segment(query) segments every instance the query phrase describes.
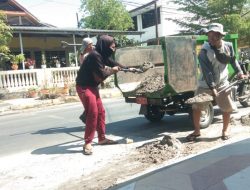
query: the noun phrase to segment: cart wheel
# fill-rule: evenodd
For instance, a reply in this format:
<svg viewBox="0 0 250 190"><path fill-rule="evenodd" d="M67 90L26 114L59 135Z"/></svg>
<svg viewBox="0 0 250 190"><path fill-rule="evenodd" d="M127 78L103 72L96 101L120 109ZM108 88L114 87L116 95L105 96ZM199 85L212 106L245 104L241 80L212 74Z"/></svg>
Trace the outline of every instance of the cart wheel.
<svg viewBox="0 0 250 190"><path fill-rule="evenodd" d="M165 114L165 112L161 111L161 110L159 106L149 105L147 107L147 114L144 114L145 118L150 121L152 122L156 122L161 120Z"/></svg>
<svg viewBox="0 0 250 190"><path fill-rule="evenodd" d="M200 123L201 130L202 129L209 127L210 124L212 123L214 116L213 104L211 103L209 103L206 107L206 109L205 110L201 112ZM189 112L190 119L192 120L193 123L193 115L192 108ZM194 126L194 123L193 124Z"/></svg>
<svg viewBox="0 0 250 190"><path fill-rule="evenodd" d="M249 84L241 83L239 86L239 97L242 96L243 96L249 93L250 88ZM239 101L242 106L244 107L248 107L250 106L250 102L248 101L250 101L250 97L247 98L242 101Z"/></svg>

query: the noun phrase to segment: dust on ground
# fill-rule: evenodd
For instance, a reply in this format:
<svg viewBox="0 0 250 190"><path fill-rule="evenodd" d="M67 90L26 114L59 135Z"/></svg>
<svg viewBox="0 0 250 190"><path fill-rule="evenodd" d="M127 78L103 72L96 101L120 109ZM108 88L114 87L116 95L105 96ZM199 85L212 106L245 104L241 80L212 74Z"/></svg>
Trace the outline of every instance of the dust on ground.
<svg viewBox="0 0 250 190"><path fill-rule="evenodd" d="M250 131L250 125L242 125L241 119L231 118L230 122L232 127L231 133L232 135L230 139L224 142L220 137L221 133L222 123L216 123L208 128L202 130L202 135L194 142L186 142L185 137L191 132L182 132L169 135L164 135L163 138L151 141L137 147L128 154L119 159L113 159L112 163L106 165L96 172L92 173L88 176L83 177L74 182L70 181L62 185L59 189L68 190L73 189L78 190L82 189L91 190L100 190L107 189L114 187L118 184L141 175L138 174L146 173L154 168L159 168L173 163L177 160L180 160L188 156L195 155L210 149L241 140L249 137ZM250 113L246 116L250 118Z"/></svg>
<svg viewBox="0 0 250 190"><path fill-rule="evenodd" d="M241 121L242 125L250 126L250 114L246 114L248 115L245 115L241 117Z"/></svg>

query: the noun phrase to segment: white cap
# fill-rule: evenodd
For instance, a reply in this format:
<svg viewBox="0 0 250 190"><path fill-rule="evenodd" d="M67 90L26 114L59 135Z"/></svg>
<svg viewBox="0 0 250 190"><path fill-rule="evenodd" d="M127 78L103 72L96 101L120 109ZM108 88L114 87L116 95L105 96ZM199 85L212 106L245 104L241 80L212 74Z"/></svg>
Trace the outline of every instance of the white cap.
<svg viewBox="0 0 250 190"><path fill-rule="evenodd" d="M81 51L82 52L86 49L88 45L93 43L92 39L90 38L85 38L82 40L82 44Z"/></svg>
<svg viewBox="0 0 250 190"><path fill-rule="evenodd" d="M225 34L226 36L226 32L223 31L223 25L218 23L212 23L208 26L208 30L207 33L211 31L217 32L224 36Z"/></svg>

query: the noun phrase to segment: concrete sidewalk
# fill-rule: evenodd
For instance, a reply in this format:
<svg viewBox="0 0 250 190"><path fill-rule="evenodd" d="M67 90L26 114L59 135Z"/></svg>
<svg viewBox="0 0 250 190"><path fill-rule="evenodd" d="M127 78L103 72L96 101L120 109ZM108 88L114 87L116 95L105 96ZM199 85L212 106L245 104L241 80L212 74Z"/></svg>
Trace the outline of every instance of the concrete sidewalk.
<svg viewBox="0 0 250 190"><path fill-rule="evenodd" d="M24 109L33 108L37 108L49 106L54 105L62 104L66 103L75 102L79 101L79 100L78 96L62 96L55 99L44 99L42 100L38 98L23 98L4 100L0 100L0 115L4 115L6 114L13 113L13 111L19 111ZM100 94L103 99L106 98L122 97L122 95L119 89L115 88L111 88L113 89L100 89Z"/></svg>
<svg viewBox="0 0 250 190"><path fill-rule="evenodd" d="M246 190L250 188L250 138L221 147L183 161L163 168L132 180L112 189L121 190L195 190Z"/></svg>

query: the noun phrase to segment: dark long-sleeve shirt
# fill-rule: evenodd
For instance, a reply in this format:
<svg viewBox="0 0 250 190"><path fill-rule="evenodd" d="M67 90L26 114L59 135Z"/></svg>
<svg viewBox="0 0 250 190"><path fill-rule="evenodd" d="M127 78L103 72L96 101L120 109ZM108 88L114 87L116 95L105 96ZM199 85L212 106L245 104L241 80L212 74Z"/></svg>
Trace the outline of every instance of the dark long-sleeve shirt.
<svg viewBox="0 0 250 190"><path fill-rule="evenodd" d="M104 58L96 51L92 51L85 59L83 64L81 66L77 74L76 80L76 84L82 86L87 86L96 87L109 76L113 74L112 67L117 66L124 68L124 66L116 62L111 58Z"/></svg>

